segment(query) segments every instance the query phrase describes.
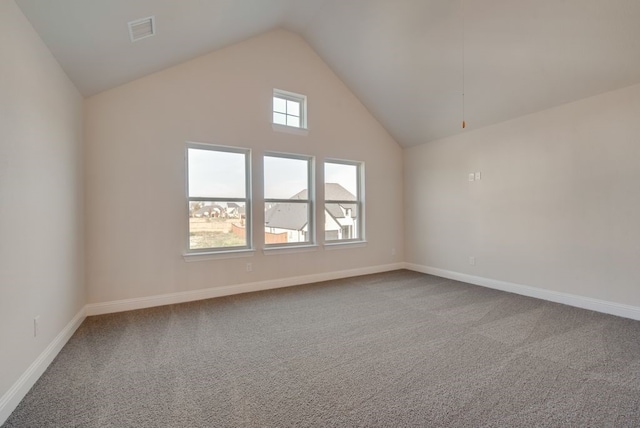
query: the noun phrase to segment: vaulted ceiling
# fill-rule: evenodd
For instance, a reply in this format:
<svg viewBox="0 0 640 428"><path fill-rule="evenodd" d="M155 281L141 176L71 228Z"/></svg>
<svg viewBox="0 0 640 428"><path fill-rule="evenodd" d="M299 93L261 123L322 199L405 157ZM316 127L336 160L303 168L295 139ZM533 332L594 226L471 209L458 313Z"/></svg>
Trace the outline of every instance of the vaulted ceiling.
<svg viewBox="0 0 640 428"><path fill-rule="evenodd" d="M15 0L71 79L86 97L148 74L281 26L302 36L360 99L401 145L411 146L465 131L460 128L463 114L462 90L464 77L464 117L470 130L640 82L640 0L229 0ZM155 16L158 35L133 43L129 39L127 22L151 15Z"/></svg>

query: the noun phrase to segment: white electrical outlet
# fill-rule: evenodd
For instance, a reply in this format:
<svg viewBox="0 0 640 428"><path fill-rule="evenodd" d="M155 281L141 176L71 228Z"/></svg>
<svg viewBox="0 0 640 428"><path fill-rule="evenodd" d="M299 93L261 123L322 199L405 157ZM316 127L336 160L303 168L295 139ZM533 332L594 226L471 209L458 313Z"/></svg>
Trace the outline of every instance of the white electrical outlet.
<svg viewBox="0 0 640 428"><path fill-rule="evenodd" d="M469 259L469 264L473 266L476 265L476 260L474 256L470 256Z"/></svg>
<svg viewBox="0 0 640 428"><path fill-rule="evenodd" d="M482 175L481 172L475 172L475 181L477 181L481 180Z"/></svg>
<svg viewBox="0 0 640 428"><path fill-rule="evenodd" d="M39 332L39 324L40 316L36 316L33 320L33 331L34 337L37 337Z"/></svg>
<svg viewBox="0 0 640 428"><path fill-rule="evenodd" d="M468 176L468 181L472 182L475 181L475 173L469 173Z"/></svg>
<svg viewBox="0 0 640 428"><path fill-rule="evenodd" d="M246 263L246 272L252 272L252 263Z"/></svg>

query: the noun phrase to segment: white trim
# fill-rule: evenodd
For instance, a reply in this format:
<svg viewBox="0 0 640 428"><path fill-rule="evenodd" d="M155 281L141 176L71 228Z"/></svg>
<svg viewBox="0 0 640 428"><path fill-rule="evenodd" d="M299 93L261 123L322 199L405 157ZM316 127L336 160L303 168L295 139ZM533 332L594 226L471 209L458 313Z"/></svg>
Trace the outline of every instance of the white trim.
<svg viewBox="0 0 640 428"><path fill-rule="evenodd" d="M272 127L273 131L286 133L296 135L304 136L308 136L309 130L308 128L301 128L284 125L272 123Z"/></svg>
<svg viewBox="0 0 640 428"><path fill-rule="evenodd" d="M4 423L36 382L55 358L77 329L82 323L86 317L86 307L83 307L45 349L2 397L0 397L0 426Z"/></svg>
<svg viewBox="0 0 640 428"><path fill-rule="evenodd" d="M252 249L248 250L244 249L242 250L234 250L214 252L199 252L187 253L183 254L184 262L194 262L212 260L225 259L247 257L253 257L256 251Z"/></svg>
<svg viewBox="0 0 640 428"><path fill-rule="evenodd" d="M361 240L356 241L347 241L343 242L335 241L329 241L324 243L324 249L329 251L334 250L353 248L359 248L366 247L368 241Z"/></svg>
<svg viewBox="0 0 640 428"><path fill-rule="evenodd" d="M87 316L91 316L146 308L187 302L258 291L274 289L331 280L402 269L403 263L390 264L315 274L256 282L231 285L213 288L180 292L144 297L90 304L86 306Z"/></svg>
<svg viewBox="0 0 640 428"><path fill-rule="evenodd" d="M321 246L314 244L308 244L306 245L300 245L278 246L271 246L263 248L263 254L268 255L293 254L295 253L312 252L317 251Z"/></svg>
<svg viewBox="0 0 640 428"><path fill-rule="evenodd" d="M410 263L403 263L406 269L486 287L499 290L536 298L567 305L613 315L636 320L640 320L640 307L633 306L582 296L513 283L461 273Z"/></svg>

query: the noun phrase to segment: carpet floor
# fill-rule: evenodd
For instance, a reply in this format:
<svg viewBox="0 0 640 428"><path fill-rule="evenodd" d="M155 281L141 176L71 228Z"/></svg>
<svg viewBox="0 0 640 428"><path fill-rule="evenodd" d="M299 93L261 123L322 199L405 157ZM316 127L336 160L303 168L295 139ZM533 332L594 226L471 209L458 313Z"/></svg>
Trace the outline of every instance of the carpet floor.
<svg viewBox="0 0 640 428"><path fill-rule="evenodd" d="M195 302L87 318L2 427L497 427L640 427L640 326L639 322L408 271L399 271Z"/></svg>

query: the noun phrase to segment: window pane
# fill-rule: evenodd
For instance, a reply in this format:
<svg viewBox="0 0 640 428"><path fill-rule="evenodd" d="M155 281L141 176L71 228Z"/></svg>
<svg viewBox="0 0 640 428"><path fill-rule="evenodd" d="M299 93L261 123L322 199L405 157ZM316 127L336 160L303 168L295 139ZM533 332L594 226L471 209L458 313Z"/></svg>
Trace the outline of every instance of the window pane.
<svg viewBox="0 0 640 428"><path fill-rule="evenodd" d="M336 240L359 239L359 229L357 204L347 204L325 203L325 240Z"/></svg>
<svg viewBox="0 0 640 428"><path fill-rule="evenodd" d="M298 116L300 116L300 103L295 101L287 100L286 102L287 106L287 111L285 112L289 115Z"/></svg>
<svg viewBox="0 0 640 428"><path fill-rule="evenodd" d="M331 241L363 239L362 233L361 196L359 184L360 165L334 162L325 162L325 211L325 241Z"/></svg>
<svg viewBox="0 0 640 428"><path fill-rule="evenodd" d="M291 116L287 115L287 125L289 126L296 127L300 127L300 121L299 117Z"/></svg>
<svg viewBox="0 0 640 428"><path fill-rule="evenodd" d="M190 249L225 248L230 247L247 246L246 231L246 204L242 202L198 202L190 201L189 206L189 241Z"/></svg>
<svg viewBox="0 0 640 428"><path fill-rule="evenodd" d="M295 159L272 156L264 156L264 195L266 199L308 199L308 175L309 161L304 159Z"/></svg>
<svg viewBox="0 0 640 428"><path fill-rule="evenodd" d="M281 98L275 97L273 97L273 108L274 112L285 113L287 113L287 100Z"/></svg>
<svg viewBox="0 0 640 428"><path fill-rule="evenodd" d="M273 123L276 124L282 125L286 125L286 117L288 117L284 114L274 112L273 115Z"/></svg>
<svg viewBox="0 0 640 428"><path fill-rule="evenodd" d="M356 165L325 162L325 200L341 200L356 201L358 194L358 166Z"/></svg>
<svg viewBox="0 0 640 428"><path fill-rule="evenodd" d="M267 203L265 205L265 244L279 244L292 243L309 242L309 204L305 202L277 203Z"/></svg>
<svg viewBox="0 0 640 428"><path fill-rule="evenodd" d="M246 154L240 153L188 148L188 165L189 197L203 197L246 198L245 165Z"/></svg>

